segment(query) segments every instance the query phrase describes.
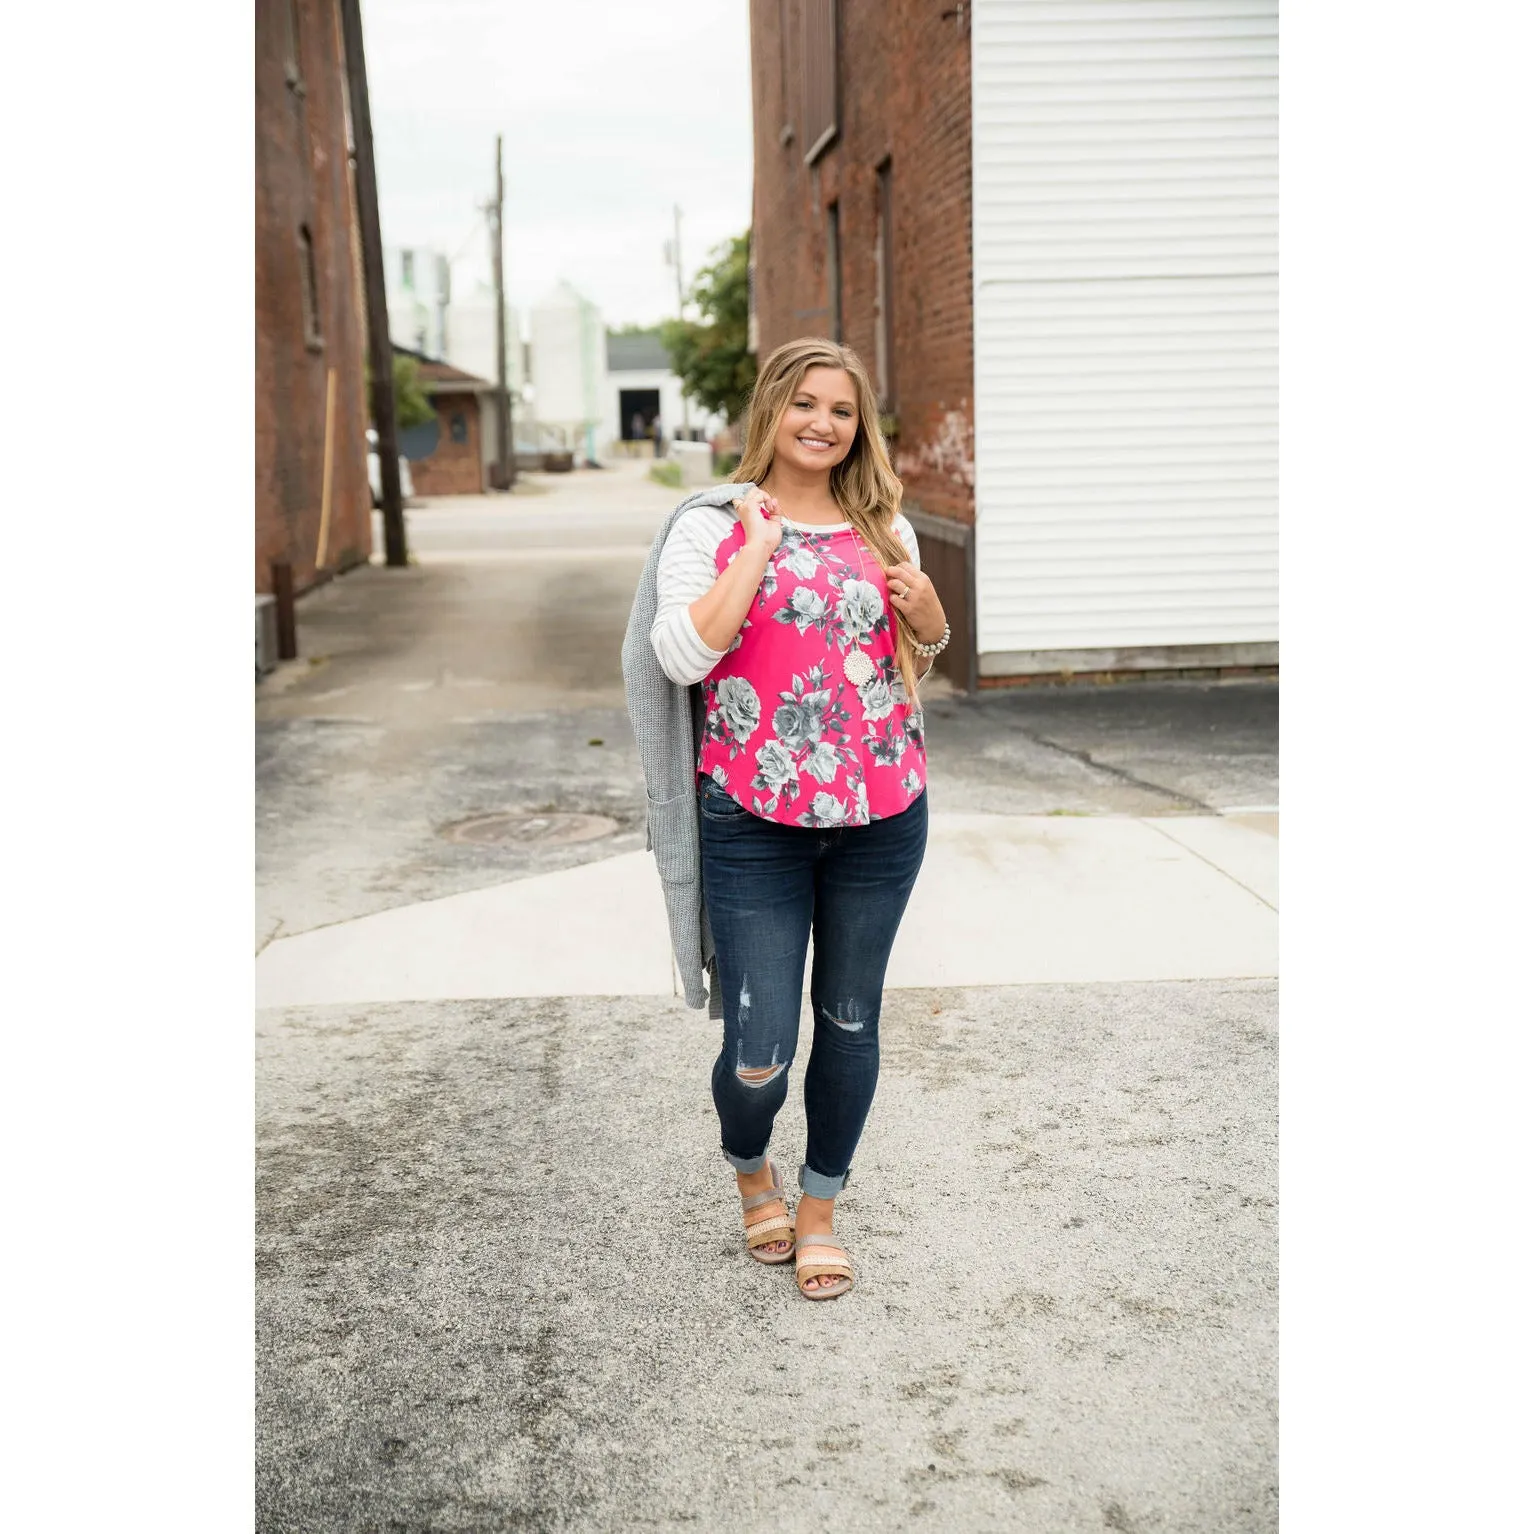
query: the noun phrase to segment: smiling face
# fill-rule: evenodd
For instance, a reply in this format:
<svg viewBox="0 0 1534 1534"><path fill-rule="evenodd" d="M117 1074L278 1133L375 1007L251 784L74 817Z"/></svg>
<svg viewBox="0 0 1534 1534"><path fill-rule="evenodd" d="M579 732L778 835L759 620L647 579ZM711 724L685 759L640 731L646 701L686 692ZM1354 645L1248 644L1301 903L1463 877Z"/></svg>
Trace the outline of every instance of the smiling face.
<svg viewBox="0 0 1534 1534"><path fill-rule="evenodd" d="M777 428L774 443L774 458L808 472L825 474L848 456L856 437L859 421L856 390L853 380L844 369L819 366L808 368L797 392L791 395Z"/></svg>

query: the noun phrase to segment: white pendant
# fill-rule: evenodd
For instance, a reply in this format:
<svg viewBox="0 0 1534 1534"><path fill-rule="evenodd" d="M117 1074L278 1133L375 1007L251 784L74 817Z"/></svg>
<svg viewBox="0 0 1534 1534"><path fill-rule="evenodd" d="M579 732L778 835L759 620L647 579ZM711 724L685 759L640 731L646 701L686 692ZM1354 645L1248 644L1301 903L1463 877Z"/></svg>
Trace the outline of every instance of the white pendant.
<svg viewBox="0 0 1534 1534"><path fill-rule="evenodd" d="M869 656L862 649L854 649L847 654L843 663L844 674L849 682L855 687L862 687L872 680L875 674L875 667Z"/></svg>

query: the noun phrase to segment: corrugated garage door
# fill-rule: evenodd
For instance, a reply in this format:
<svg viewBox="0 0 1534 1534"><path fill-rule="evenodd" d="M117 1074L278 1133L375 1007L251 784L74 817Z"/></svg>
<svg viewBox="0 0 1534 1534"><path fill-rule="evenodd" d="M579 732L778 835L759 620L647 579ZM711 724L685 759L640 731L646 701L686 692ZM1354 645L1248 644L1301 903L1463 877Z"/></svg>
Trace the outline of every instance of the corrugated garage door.
<svg viewBox="0 0 1534 1534"><path fill-rule="evenodd" d="M977 525L976 550L977 635L982 676L1095 665L1193 664L1277 659L1276 141L1277 5L1270 0L981 0L974 10L973 67Z"/></svg>

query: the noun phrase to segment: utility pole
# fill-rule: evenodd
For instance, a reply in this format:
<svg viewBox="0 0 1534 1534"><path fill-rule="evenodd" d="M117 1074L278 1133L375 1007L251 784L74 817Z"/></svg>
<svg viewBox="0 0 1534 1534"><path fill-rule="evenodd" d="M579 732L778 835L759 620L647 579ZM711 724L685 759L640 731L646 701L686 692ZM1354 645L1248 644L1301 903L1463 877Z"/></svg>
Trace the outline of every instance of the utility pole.
<svg viewBox="0 0 1534 1534"><path fill-rule="evenodd" d="M498 440L498 461L497 488L512 489L516 479L515 453L512 438L512 422L508 374L503 256L504 181L502 167L503 138L498 133L496 141L496 184L494 200L490 212L497 335L496 357L497 371L496 415Z"/></svg>
<svg viewBox="0 0 1534 1534"><path fill-rule="evenodd" d="M683 320L685 304L680 232L681 226L681 211L679 205L674 205L674 237L673 250L674 254L678 296L678 318ZM690 429L687 397L685 391L682 396L683 428L685 434L690 438Z"/></svg>
<svg viewBox="0 0 1534 1534"><path fill-rule="evenodd" d="M355 143L355 179L364 283L373 417L377 435L387 566L404 567L409 563L400 479L398 437L393 380L393 351L389 336L375 162L359 0L340 0L349 99Z"/></svg>

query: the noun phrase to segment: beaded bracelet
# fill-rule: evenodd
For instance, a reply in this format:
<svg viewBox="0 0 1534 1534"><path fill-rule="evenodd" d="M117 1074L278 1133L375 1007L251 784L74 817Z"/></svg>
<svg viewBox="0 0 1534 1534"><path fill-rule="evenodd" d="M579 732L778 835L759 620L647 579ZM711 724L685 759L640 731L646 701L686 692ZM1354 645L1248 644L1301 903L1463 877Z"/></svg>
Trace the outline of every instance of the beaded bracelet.
<svg viewBox="0 0 1534 1534"><path fill-rule="evenodd" d="M951 635L950 625L945 621L945 626L943 634L939 640L929 644L925 644L913 641L913 647L917 653L927 657L936 657L948 645Z"/></svg>

